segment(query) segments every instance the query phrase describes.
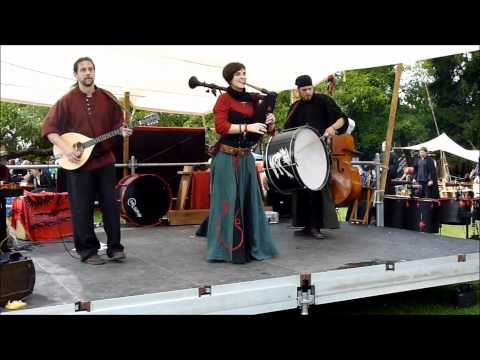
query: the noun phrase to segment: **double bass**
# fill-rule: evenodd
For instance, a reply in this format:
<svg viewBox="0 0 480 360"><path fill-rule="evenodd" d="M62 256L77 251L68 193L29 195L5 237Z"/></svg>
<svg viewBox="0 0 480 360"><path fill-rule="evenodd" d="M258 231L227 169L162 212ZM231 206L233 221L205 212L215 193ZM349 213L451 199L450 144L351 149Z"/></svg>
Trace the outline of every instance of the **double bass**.
<svg viewBox="0 0 480 360"><path fill-rule="evenodd" d="M340 207L349 205L360 197L362 189L360 175L357 168L351 166L352 156L357 153L354 146L354 138L350 135L340 135L332 137L330 142L331 170L330 187L332 198L336 206ZM336 86L335 78L332 74L327 77L328 84L327 89L327 94L331 97ZM348 119L343 120L348 122Z"/></svg>
<svg viewBox="0 0 480 360"><path fill-rule="evenodd" d="M352 135L338 135L331 138L330 146L331 152L331 170L330 187L332 198L336 206L341 207L348 205L359 198L361 193L361 181L358 169L351 165L352 156L357 153L354 148L354 141Z"/></svg>

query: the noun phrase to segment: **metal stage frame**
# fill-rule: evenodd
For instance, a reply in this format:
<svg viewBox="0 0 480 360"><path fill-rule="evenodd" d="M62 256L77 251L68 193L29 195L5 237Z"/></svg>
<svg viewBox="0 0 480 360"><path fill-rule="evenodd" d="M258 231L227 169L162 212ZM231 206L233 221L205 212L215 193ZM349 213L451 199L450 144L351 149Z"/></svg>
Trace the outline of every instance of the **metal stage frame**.
<svg viewBox="0 0 480 360"><path fill-rule="evenodd" d="M259 314L299 308L302 314L307 314L310 306L433 287L470 282L480 280L480 245L479 241L453 238L398 229L341 223L341 229L326 231L330 237L325 240L305 239L293 236L293 229L286 223L272 225L272 233L280 254L277 258L240 265L209 263L205 260L206 239L193 236L197 226L161 226L153 228L122 228L122 236L127 238L127 263L96 266L81 264L67 255L60 243L42 246L37 255L35 248L31 257L36 265L38 289L25 301L34 308L5 312L0 315L52 315L56 314L79 315L147 314L152 315L176 314ZM124 276L116 283L123 284L124 289L115 289L117 296L110 296L115 292L103 290L93 291L96 280L104 287L112 278ZM62 298L55 295L55 286L67 295ZM56 303L44 306L45 302Z"/></svg>

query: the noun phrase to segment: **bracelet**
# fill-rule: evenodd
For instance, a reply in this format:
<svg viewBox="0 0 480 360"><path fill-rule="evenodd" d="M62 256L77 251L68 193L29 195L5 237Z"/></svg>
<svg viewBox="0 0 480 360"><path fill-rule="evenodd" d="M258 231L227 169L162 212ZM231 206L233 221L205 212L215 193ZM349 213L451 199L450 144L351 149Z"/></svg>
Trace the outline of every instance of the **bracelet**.
<svg viewBox="0 0 480 360"><path fill-rule="evenodd" d="M239 124L239 133L242 133L241 124Z"/></svg>
<svg viewBox="0 0 480 360"><path fill-rule="evenodd" d="M247 133L248 131L248 124L245 124L245 127L244 132Z"/></svg>

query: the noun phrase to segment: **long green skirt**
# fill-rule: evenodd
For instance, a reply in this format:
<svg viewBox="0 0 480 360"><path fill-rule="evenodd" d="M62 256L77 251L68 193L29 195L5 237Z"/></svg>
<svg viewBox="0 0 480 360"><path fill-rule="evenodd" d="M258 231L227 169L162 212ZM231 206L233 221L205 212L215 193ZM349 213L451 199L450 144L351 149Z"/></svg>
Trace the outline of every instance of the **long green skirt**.
<svg viewBox="0 0 480 360"><path fill-rule="evenodd" d="M272 239L271 231L267 223L257 177L254 157L250 155L239 157L233 156L219 151L212 160L211 167L211 202L207 235L207 259L211 261L217 260L238 263L245 263L252 259L261 260L271 258L276 255L277 251Z"/></svg>

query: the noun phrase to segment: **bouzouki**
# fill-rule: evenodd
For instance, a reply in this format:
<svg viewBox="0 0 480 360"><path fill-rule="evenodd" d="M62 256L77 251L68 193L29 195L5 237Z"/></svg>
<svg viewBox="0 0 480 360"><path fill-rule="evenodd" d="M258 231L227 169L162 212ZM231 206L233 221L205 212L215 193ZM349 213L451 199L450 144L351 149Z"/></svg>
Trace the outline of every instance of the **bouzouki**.
<svg viewBox="0 0 480 360"><path fill-rule="evenodd" d="M68 144L81 153L80 161L77 163L71 162L55 144L53 147L54 159L58 161L58 165L67 170L74 170L79 168L87 162L93 150L95 145L118 135L122 134L121 128L109 132L95 138L91 138L79 133L70 132L61 135L61 138ZM131 129L137 126L146 125L150 125L158 122L160 118L158 114L150 114L141 120L133 122L126 127Z"/></svg>

